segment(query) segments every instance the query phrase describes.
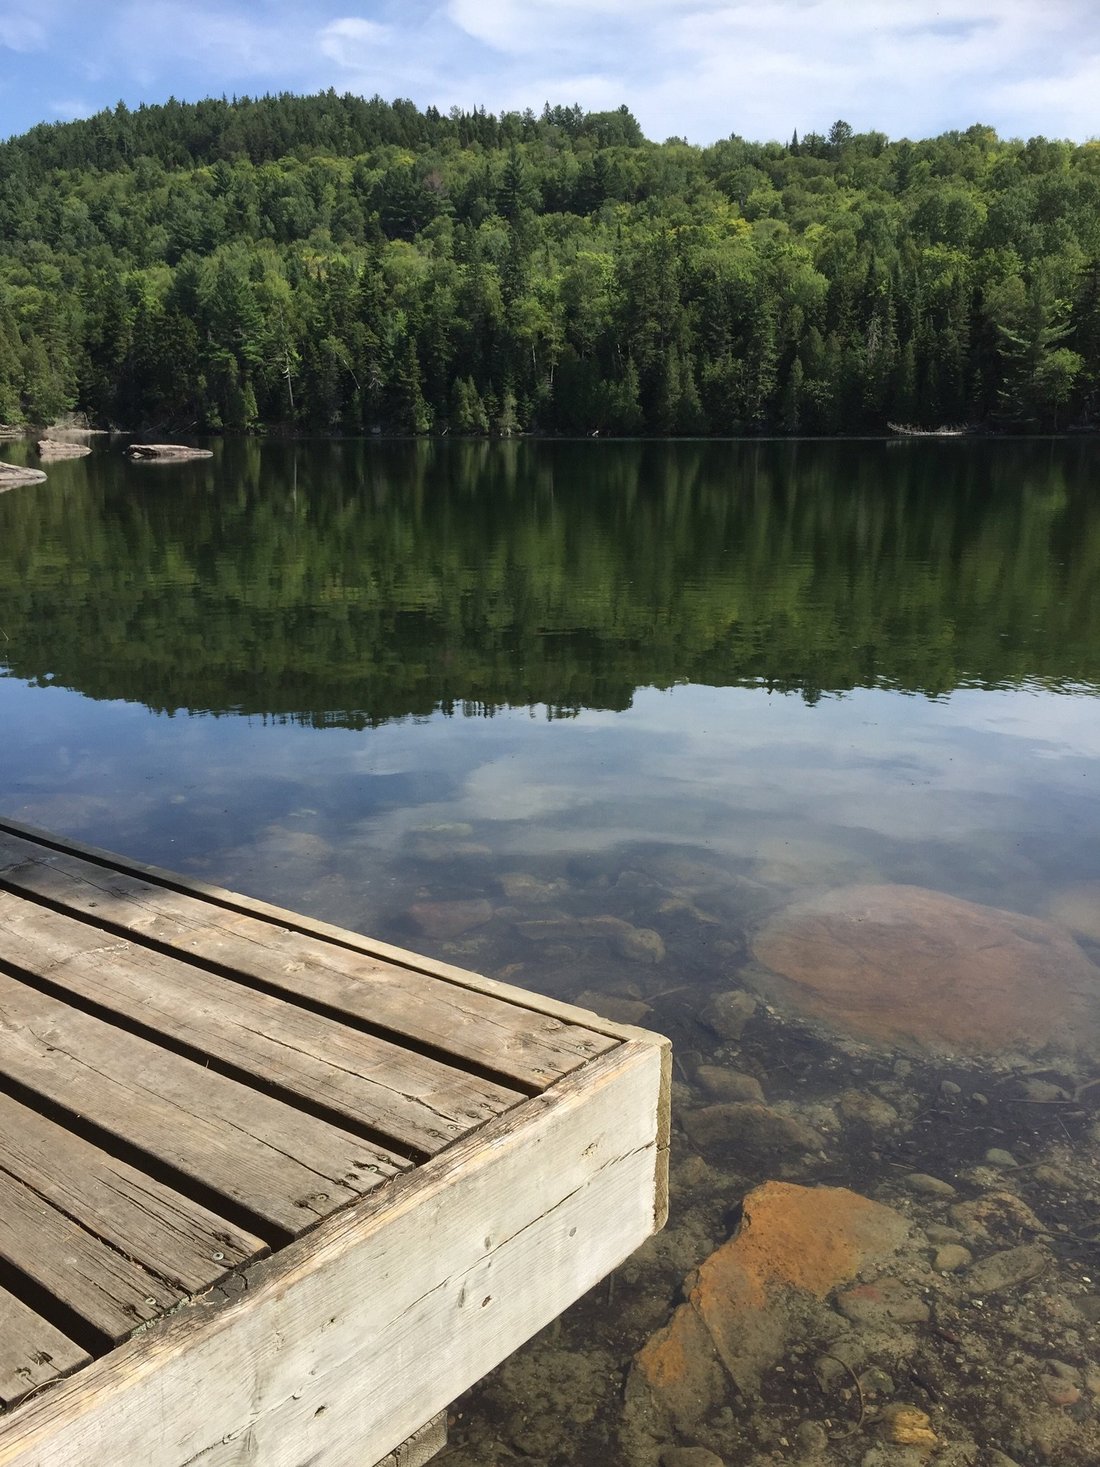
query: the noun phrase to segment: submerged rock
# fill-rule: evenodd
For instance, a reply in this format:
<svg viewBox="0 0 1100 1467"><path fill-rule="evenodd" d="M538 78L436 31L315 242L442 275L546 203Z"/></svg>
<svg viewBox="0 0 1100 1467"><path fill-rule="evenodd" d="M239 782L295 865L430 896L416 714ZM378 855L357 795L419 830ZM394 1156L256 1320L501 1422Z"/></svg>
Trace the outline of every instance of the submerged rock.
<svg viewBox="0 0 1100 1467"><path fill-rule="evenodd" d="M662 961L666 954L665 946L659 934L651 929L639 928L615 916L575 917L559 915L521 921L516 924L516 930L526 939L537 942L591 938L604 940L624 959L646 965L654 965Z"/></svg>
<svg viewBox="0 0 1100 1467"><path fill-rule="evenodd" d="M563 881L545 881L525 872L515 872L502 875L499 882L508 901L515 903L545 904L561 897L568 893L568 885Z"/></svg>
<svg viewBox="0 0 1100 1467"><path fill-rule="evenodd" d="M1016 1247L990 1255L974 1264L966 1272L963 1285L971 1295L979 1295L997 1293L1039 1277L1049 1265L1049 1255L1037 1244L1022 1244Z"/></svg>
<svg viewBox="0 0 1100 1467"><path fill-rule="evenodd" d="M1067 934L1040 919L984 906L912 885L859 886L839 889L789 907L765 923L752 942L755 958L776 976L784 996L798 1008L841 1029L881 1041L979 1054L1014 1049L1034 1051L1056 1042L1078 1049L1096 1042L1100 1009L1100 970Z"/></svg>
<svg viewBox="0 0 1100 1467"><path fill-rule="evenodd" d="M686 1112L682 1123L693 1145L705 1151L717 1148L736 1149L738 1154L759 1159L768 1155L813 1152L821 1149L824 1140L815 1130L796 1118L754 1101L721 1102Z"/></svg>
<svg viewBox="0 0 1100 1467"><path fill-rule="evenodd" d="M837 1111L844 1120L850 1123L862 1124L874 1129L885 1129L898 1124L900 1118L897 1109L881 1098L868 1091L849 1089L840 1094L837 1103Z"/></svg>
<svg viewBox="0 0 1100 1467"><path fill-rule="evenodd" d="M976 1199L956 1204L950 1208L951 1220L967 1239L989 1243L1015 1241L1022 1235L1040 1236L1048 1232L1041 1220L1022 1199L1007 1191L991 1191Z"/></svg>
<svg viewBox="0 0 1100 1467"><path fill-rule="evenodd" d="M630 1025L641 1025L645 1023L652 1011L650 1005L641 1000L603 992L596 990L585 990L578 994L574 1001L579 1007L593 1011L598 1015L615 1023Z"/></svg>
<svg viewBox="0 0 1100 1467"><path fill-rule="evenodd" d="M903 1184L910 1191L933 1198L949 1198L956 1195L956 1188L944 1180L926 1173L910 1173L903 1180Z"/></svg>
<svg viewBox="0 0 1100 1467"><path fill-rule="evenodd" d="M663 961L666 955L665 945L660 935L652 929L635 927L625 923L621 928L616 928L610 935L612 947L620 956L629 961L650 965L654 965Z"/></svg>
<svg viewBox="0 0 1100 1467"><path fill-rule="evenodd" d="M765 1097L760 1081L749 1074L717 1065L700 1065L696 1071L695 1078L698 1085L711 1099L720 1102L754 1101L764 1103Z"/></svg>
<svg viewBox="0 0 1100 1467"><path fill-rule="evenodd" d="M972 1254L968 1249L959 1244L953 1243L946 1243L938 1248L934 1256L933 1267L939 1273L952 1273L968 1266L972 1261Z"/></svg>
<svg viewBox="0 0 1100 1467"><path fill-rule="evenodd" d="M844 1316L854 1323L882 1331L892 1324L926 1323L930 1317L930 1307L897 1278L886 1275L842 1292L837 1298L837 1307Z"/></svg>
<svg viewBox="0 0 1100 1467"><path fill-rule="evenodd" d="M486 899L428 902L413 903L408 909L408 916L422 934L435 939L450 939L488 922L492 916L492 907Z"/></svg>
<svg viewBox="0 0 1100 1467"><path fill-rule="evenodd" d="M668 1325L654 1333L635 1358L629 1394L635 1403L646 1397L669 1417L677 1430L689 1434L725 1399L730 1379L744 1396L758 1392L763 1374L805 1330L808 1320L835 1289L848 1282L870 1264L883 1261L900 1247L909 1233L905 1219L891 1209L843 1188L810 1188L769 1181L744 1197L742 1227L684 1282L688 1301L677 1309Z"/></svg>
<svg viewBox="0 0 1100 1467"><path fill-rule="evenodd" d="M748 1022L756 1012L757 1000L743 990L727 990L713 995L704 1008L701 1015L702 1021L720 1038L727 1041L739 1040Z"/></svg>
<svg viewBox="0 0 1100 1467"><path fill-rule="evenodd" d="M928 1414L913 1406L901 1403L887 1407L883 1412L881 1418L882 1431L887 1440L896 1445L917 1447L925 1451L931 1451L940 1445Z"/></svg>
<svg viewBox="0 0 1100 1467"><path fill-rule="evenodd" d="M1051 920L1068 928L1077 935L1100 944L1100 880L1075 884L1054 897L1048 909Z"/></svg>

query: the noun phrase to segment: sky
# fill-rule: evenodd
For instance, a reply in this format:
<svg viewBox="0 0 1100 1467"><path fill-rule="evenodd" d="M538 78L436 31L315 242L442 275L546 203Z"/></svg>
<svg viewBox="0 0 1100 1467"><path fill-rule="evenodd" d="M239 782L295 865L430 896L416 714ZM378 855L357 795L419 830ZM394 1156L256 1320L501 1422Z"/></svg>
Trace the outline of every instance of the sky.
<svg viewBox="0 0 1100 1467"><path fill-rule="evenodd" d="M828 129L837 118L896 137L922 137L981 121L1007 136L1100 137L1100 3L1096 0L780 0L373 0L64 0L0 0L0 137L39 123L85 116L114 104L323 89L410 98L420 106L540 110L545 100L597 110L628 105L652 139L680 136L705 144L731 134L761 141Z"/></svg>

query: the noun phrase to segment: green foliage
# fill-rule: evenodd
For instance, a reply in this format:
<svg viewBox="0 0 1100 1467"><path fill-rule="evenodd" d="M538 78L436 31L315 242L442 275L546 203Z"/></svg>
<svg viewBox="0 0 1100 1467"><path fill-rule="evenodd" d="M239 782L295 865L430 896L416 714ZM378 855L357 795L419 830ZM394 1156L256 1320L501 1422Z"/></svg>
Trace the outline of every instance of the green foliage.
<svg viewBox="0 0 1100 1467"><path fill-rule="evenodd" d="M1100 144L1003 140L983 125L918 142L857 133L843 120L784 146L728 138L708 148L646 141L630 112L545 106L541 114L439 111L330 93L125 109L32 131L0 146L0 417L47 418L72 406L122 426L422 434L446 426L462 434L541 432L625 434L833 433L881 430L886 422L965 422L1031 430L1096 423L1100 399Z"/></svg>

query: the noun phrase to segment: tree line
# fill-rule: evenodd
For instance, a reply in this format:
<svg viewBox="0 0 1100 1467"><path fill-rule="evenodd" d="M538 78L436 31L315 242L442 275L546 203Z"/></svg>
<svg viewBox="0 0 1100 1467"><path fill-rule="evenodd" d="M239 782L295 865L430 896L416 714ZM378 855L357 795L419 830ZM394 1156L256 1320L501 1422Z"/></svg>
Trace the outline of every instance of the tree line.
<svg viewBox="0 0 1100 1467"><path fill-rule="evenodd" d="M647 140L630 112L546 106L540 114L425 109L332 93L114 109L80 122L41 126L0 145L0 420L46 422L71 409L135 431L457 434L831 434L881 431L889 421L1030 431L1093 426L1100 415L1100 143L1002 139L984 125L918 142L853 131L846 123L781 144L727 138L709 147Z"/></svg>

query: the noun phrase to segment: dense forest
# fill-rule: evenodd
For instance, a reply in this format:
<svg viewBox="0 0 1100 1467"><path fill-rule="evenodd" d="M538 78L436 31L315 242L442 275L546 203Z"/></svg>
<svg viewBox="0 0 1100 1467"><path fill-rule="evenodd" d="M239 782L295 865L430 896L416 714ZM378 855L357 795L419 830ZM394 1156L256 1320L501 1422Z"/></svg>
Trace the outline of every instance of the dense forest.
<svg viewBox="0 0 1100 1467"><path fill-rule="evenodd" d="M539 114L448 113L330 93L109 110L82 122L42 126L0 145L0 420L46 422L71 409L131 430L345 433L827 434L881 430L888 421L1029 431L1095 425L1100 417L1100 143L1003 140L983 125L913 143L835 123L827 132L763 145L732 136L709 147L646 140L631 113L548 106Z"/></svg>
<svg viewBox="0 0 1100 1467"><path fill-rule="evenodd" d="M1051 453L1050 443L751 443L606 443L594 461L589 444L561 442L336 442L311 446L240 438L216 444L216 460L170 470L126 468L109 452L51 470L50 492L0 494L0 648L12 676L101 698L134 700L162 712L259 714L322 726L362 727L440 710L488 716L505 707L543 707L554 717L630 706L637 687L680 684L765 688L807 699L863 686L940 696L958 687L1100 687L1100 517L1095 512L1095 445L1081 440Z"/></svg>

